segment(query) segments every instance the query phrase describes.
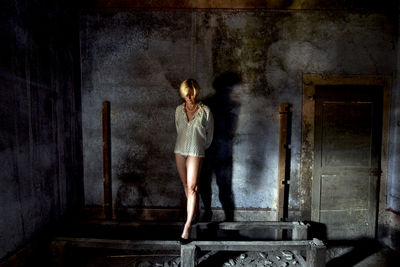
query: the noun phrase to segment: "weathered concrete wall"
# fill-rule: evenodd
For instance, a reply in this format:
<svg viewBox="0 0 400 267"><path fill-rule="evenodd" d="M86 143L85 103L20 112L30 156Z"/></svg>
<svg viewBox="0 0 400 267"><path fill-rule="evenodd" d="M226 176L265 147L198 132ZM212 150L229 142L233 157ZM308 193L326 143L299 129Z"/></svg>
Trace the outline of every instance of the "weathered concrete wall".
<svg viewBox="0 0 400 267"><path fill-rule="evenodd" d="M400 35L398 30L397 33L397 57L396 55L397 65L394 77L391 108L392 110L391 123L392 127L390 133L391 137L390 141L389 150L390 159L389 164L389 176L387 190L387 206L389 214L383 228L385 230L383 234L386 243L390 246L399 249L400 247L400 172L400 79L400 52L399 48L400 40ZM400 29L400 18L398 18L398 26ZM400 10L400 3L397 9Z"/></svg>
<svg viewBox="0 0 400 267"><path fill-rule="evenodd" d="M79 42L78 15L57 2L39 1L2 1L0 12L0 106L1 110L0 123L0 179L1 183L0 194L0 259L22 246L43 229L56 222L69 211L78 209L83 202L82 162L80 119Z"/></svg>
<svg viewBox="0 0 400 267"><path fill-rule="evenodd" d="M291 103L293 107L290 203L290 218L300 219L299 181L301 124L302 73L359 74L393 74L395 65L396 27L386 15L369 13L319 12L291 13L267 12L121 12L110 14L85 14L81 18L82 87L85 200L87 206L101 206L103 200L101 118L101 102L107 100L111 102L112 154L112 185L114 207L126 210L137 207L154 208L181 208L184 202L184 195L174 164L173 149L175 140L174 117L175 106L181 103L177 90L180 82L189 77L197 78L203 90L200 97L211 105L218 104L214 108L219 115L216 124L220 131L216 138L214 151L218 151L215 161L225 163L211 166L213 177L209 182L212 186L211 206L218 208L233 206L237 209L250 210L253 218L275 219L279 131L279 107L281 103Z"/></svg>
<svg viewBox="0 0 400 267"><path fill-rule="evenodd" d="M400 213L400 176L399 178L400 170L400 84L399 80L400 74L400 59L399 46L400 36L397 32L397 69L395 73L394 88L392 95L392 117L391 123L393 126L391 130L391 134L393 137L391 140L390 149L391 159L390 164L391 176L394 178L389 180L388 191L388 207ZM399 25L400 27L400 20Z"/></svg>

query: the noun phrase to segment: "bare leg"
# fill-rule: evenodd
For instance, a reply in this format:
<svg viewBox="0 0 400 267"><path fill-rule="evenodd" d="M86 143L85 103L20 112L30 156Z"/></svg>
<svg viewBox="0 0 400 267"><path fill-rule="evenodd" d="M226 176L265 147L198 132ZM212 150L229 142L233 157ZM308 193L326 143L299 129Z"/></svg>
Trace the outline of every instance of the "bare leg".
<svg viewBox="0 0 400 267"><path fill-rule="evenodd" d="M198 185L201 167L203 158L198 157L194 157L188 156L186 159L187 181L187 190L186 188L187 196L187 218L181 237L185 239L189 238L190 234L191 224L194 218L196 212L198 201Z"/></svg>
<svg viewBox="0 0 400 267"><path fill-rule="evenodd" d="M186 158L188 158L180 154L175 154L176 163L178 172L183 185L186 197L187 197L187 177Z"/></svg>

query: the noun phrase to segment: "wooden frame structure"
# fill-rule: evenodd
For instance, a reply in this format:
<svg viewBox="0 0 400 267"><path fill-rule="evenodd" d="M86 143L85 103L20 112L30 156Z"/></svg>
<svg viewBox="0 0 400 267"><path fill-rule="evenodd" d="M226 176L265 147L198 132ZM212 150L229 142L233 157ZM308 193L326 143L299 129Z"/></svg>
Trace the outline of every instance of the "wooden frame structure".
<svg viewBox="0 0 400 267"><path fill-rule="evenodd" d="M278 231L287 230L292 230L292 240L307 240L308 236L308 231L309 225L302 222L289 222L267 221L252 221L248 222L221 222L199 223L193 225L191 235L196 239L200 231L209 229L216 230L265 230L269 229Z"/></svg>
<svg viewBox="0 0 400 267"><path fill-rule="evenodd" d="M290 148L291 110L291 104L285 103L280 105L280 127L279 150L278 177L277 204L277 221L284 221L288 218L288 213L289 183L290 183L289 179L290 165L288 166L290 158Z"/></svg>
<svg viewBox="0 0 400 267"><path fill-rule="evenodd" d="M105 218L111 220L113 212L112 195L111 183L112 185L111 176L111 137L110 114L110 101L103 101L102 118L103 142L103 173L104 181L103 179L104 192L104 196L103 203Z"/></svg>
<svg viewBox="0 0 400 267"><path fill-rule="evenodd" d="M292 230L292 240L286 241L194 241L188 244L181 246L178 241L164 240L118 240L91 238L82 238L60 237L53 240L51 246L53 257L53 264L56 266L61 266L67 248L92 248L137 251L168 251L177 253L180 252L181 258L181 266L196 266L197 259L196 254L196 250L212 251L216 250L223 251L265 251L288 250L293 250L295 256L301 265L306 266L324 266L325 262L325 253L326 247L322 242L316 239L312 240L307 240L309 225L302 222L281 222L273 221L269 222L261 221L255 222L221 222L199 223L192 226L192 234L195 238L199 231L208 229L219 230L255 230L259 229L264 230L270 229L278 231L287 230ZM298 251L306 251L306 262Z"/></svg>
<svg viewBox="0 0 400 267"><path fill-rule="evenodd" d="M57 238L52 243L52 250L53 258L52 263L56 266L62 266L66 248L91 248L139 251L171 251L175 252L180 251L181 259L181 266L188 267L193 267L197 265L197 250L212 251L275 251L279 250L306 251L306 261L298 253L294 253L300 264L306 267L321 267L325 266L325 255L326 247L322 242L317 239L311 240L272 241L194 241L186 245L182 245L177 241L151 240L115 240L105 239L83 238Z"/></svg>
<svg viewBox="0 0 400 267"><path fill-rule="evenodd" d="M188 244L181 246L181 266L188 267L193 267L197 265L196 251L199 249L209 251L265 251L288 250L300 251L305 249L307 254L305 262L298 253L295 254L301 265L308 267L321 267L325 266L325 255L326 247L323 242L315 238L313 241L306 240L296 241L224 241L194 241Z"/></svg>

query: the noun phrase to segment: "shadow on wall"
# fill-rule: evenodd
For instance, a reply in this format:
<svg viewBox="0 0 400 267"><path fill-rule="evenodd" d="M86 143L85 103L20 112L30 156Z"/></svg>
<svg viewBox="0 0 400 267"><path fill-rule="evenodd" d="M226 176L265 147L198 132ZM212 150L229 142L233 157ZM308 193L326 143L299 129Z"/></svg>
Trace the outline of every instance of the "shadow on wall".
<svg viewBox="0 0 400 267"><path fill-rule="evenodd" d="M234 204L232 188L233 152L233 139L236 131L238 110L240 107L239 103L232 100L230 95L234 86L241 83L241 78L238 74L230 72L225 72L216 78L212 84L216 92L213 96L203 101L206 105L210 107L214 117L214 135L212 144L206 151L199 187L200 194L203 202L205 211L202 220L206 221L210 221L212 216L211 206L212 200L212 194L211 183L213 175L215 175L219 193L219 199L225 214L225 221L233 221L234 215Z"/></svg>

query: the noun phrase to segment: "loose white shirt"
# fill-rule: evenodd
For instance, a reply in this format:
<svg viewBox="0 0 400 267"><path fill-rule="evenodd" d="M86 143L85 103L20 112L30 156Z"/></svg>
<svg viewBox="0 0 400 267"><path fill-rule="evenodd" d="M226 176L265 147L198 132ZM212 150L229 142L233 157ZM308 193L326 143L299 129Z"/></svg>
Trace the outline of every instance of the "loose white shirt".
<svg viewBox="0 0 400 267"><path fill-rule="evenodd" d="M213 136L214 125L214 121L213 116L209 107L205 105L200 102L198 105L198 109L193 116L189 122L185 110L185 103L181 104L176 108L175 117L175 121L177 133L177 137L174 152L180 154L184 156L190 156L205 157L205 151L211 144Z"/></svg>

